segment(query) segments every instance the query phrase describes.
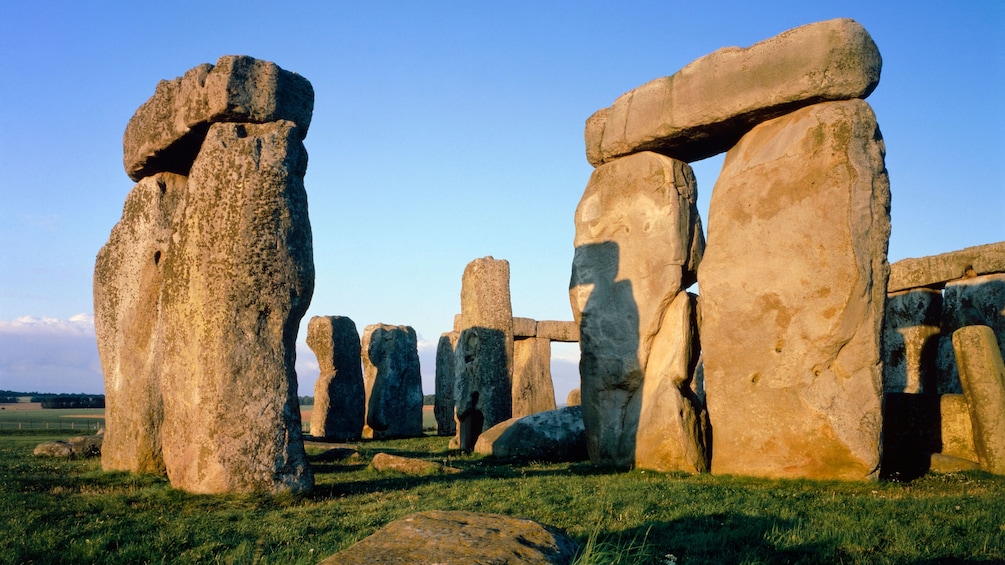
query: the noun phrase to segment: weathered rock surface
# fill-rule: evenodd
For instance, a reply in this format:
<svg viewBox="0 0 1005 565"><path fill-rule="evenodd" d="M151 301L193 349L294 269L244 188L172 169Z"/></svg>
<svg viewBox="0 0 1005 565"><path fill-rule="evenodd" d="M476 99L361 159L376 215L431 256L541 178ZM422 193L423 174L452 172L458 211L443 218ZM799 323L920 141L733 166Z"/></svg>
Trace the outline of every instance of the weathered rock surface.
<svg viewBox="0 0 1005 565"><path fill-rule="evenodd" d="M698 356L697 323L694 304L696 297L680 291L666 310L658 333L654 338L641 389L637 395L639 408L634 467L659 471L683 471L691 473L707 472L709 467L707 414L689 386Z"/></svg>
<svg viewBox="0 0 1005 565"><path fill-rule="evenodd" d="M733 47L724 48L696 60L671 76L654 80L619 97L612 106L601 110L589 118L586 125L587 160L596 167L621 156L642 151L652 151L690 162L726 151L752 126L802 107L823 101L863 98L869 95L879 82L882 61L878 49L867 31L851 19L835 19L798 27L744 49Z"/></svg>
<svg viewBox="0 0 1005 565"><path fill-rule="evenodd" d="M705 387L714 439L712 473L756 476L858 479L875 478L880 456L882 374L880 342L889 268L886 256L890 227L890 198L883 143L871 108L862 99L818 104L761 124L749 132L727 155L712 196L708 221L708 242L698 276L703 305L701 333Z"/></svg>
<svg viewBox="0 0 1005 565"><path fill-rule="evenodd" d="M551 341L543 338L528 338L515 340L512 385L512 413L514 418L555 409L556 405L553 383L550 369L551 351Z"/></svg>
<svg viewBox="0 0 1005 565"><path fill-rule="evenodd" d="M314 93L310 82L297 74L283 70L273 63L244 56L223 56L215 65L205 64L195 67L176 79L159 83L153 96L138 109L127 126L123 141L125 170L134 181L161 172L170 172L187 176L210 124L223 122L260 123L288 120L297 124L296 133L301 140L306 136L312 116Z"/></svg>
<svg viewBox="0 0 1005 565"><path fill-rule="evenodd" d="M579 341L579 325L574 321L563 321L541 320L537 322L537 337L560 342L569 342L573 343Z"/></svg>
<svg viewBox="0 0 1005 565"><path fill-rule="evenodd" d="M104 428L93 435L73 437L66 440L58 440L41 443L34 449L33 454L37 456L44 456L62 458L100 457L102 453L102 445L104 437Z"/></svg>
<svg viewBox="0 0 1005 565"><path fill-rule="evenodd" d="M478 436L483 430L512 417L513 320L509 286L509 262L486 257L469 262L462 277L461 302L461 328L455 352L456 358L455 411L458 421L458 437L460 448L469 451L473 448Z"/></svg>
<svg viewBox="0 0 1005 565"><path fill-rule="evenodd" d="M696 205L696 182L688 164L646 151L602 165L593 172L575 213L575 249L570 286L570 299L575 319L580 328L580 363L582 407L592 462L627 467L634 465L643 379L648 376L647 364L667 308L676 295L694 282L696 266L701 257L704 242Z"/></svg>
<svg viewBox="0 0 1005 565"><path fill-rule="evenodd" d="M978 470L981 468L978 462L941 453L932 453L930 459L929 468L932 473L952 473Z"/></svg>
<svg viewBox="0 0 1005 565"><path fill-rule="evenodd" d="M891 264L891 273L888 286L888 292L923 287L941 287L950 281L973 276L997 273L1005 273L1005 241L971 247L947 253L919 258L907 258Z"/></svg>
<svg viewBox="0 0 1005 565"><path fill-rule="evenodd" d="M961 393L962 391L952 344L952 333L961 328L970 325L984 325L992 328L995 333L999 348L1005 351L1005 274L992 274L968 277L946 283L943 292L943 302L940 337L936 362L938 391L944 393Z"/></svg>
<svg viewBox="0 0 1005 565"><path fill-rule="evenodd" d="M537 336L537 321L530 318L514 317L513 320L513 331L514 339L523 338L532 338Z"/></svg>
<svg viewBox="0 0 1005 565"><path fill-rule="evenodd" d="M161 429L164 463L173 487L200 493L307 490L313 486L313 478L302 443L296 373L294 369L296 331L312 297L314 276L311 236L303 178L308 158L294 123L282 121L263 124L225 123L211 126L189 176L183 217L172 236L173 244L158 262L163 272L161 307L163 425Z"/></svg>
<svg viewBox="0 0 1005 565"><path fill-rule="evenodd" d="M993 330L986 326L967 326L954 332L952 339L962 386L970 413L975 449L982 467L990 472L1001 475L1005 473L1005 400L1005 365Z"/></svg>
<svg viewBox="0 0 1005 565"><path fill-rule="evenodd" d="M978 458L974 442L973 430L969 407L963 394L945 394L940 396L940 411L939 415L940 427L941 452L942 454L976 462Z"/></svg>
<svg viewBox="0 0 1005 565"><path fill-rule="evenodd" d="M105 381L107 435L102 454L103 469L155 474L165 474L160 429L164 417L161 386L163 349L162 290L165 275L164 261L173 244L172 238L185 210L187 178L170 173L162 173L144 179L134 186L126 200L122 216L97 256L93 284L95 328Z"/></svg>
<svg viewBox="0 0 1005 565"><path fill-rule="evenodd" d="M885 392L903 392L910 393L935 392L937 380L936 366L942 310L942 293L937 290L921 288L891 293L887 296L883 338L883 375Z"/></svg>
<svg viewBox="0 0 1005 565"><path fill-rule="evenodd" d="M378 471L389 471L412 475L424 476L438 474L451 474L460 473L459 469L447 466L440 463L382 453L377 453L373 458L371 463L373 468Z"/></svg>
<svg viewBox="0 0 1005 565"><path fill-rule="evenodd" d="M566 401L567 406L581 406L581 389L576 388L569 391Z"/></svg>
<svg viewBox="0 0 1005 565"><path fill-rule="evenodd" d="M454 395L456 376L456 369L455 352L457 341L459 336L458 332L448 332L442 334L438 343L435 364L435 389L434 414L437 424L437 434L449 436L456 434L456 423L454 415L455 400Z"/></svg>
<svg viewBox="0 0 1005 565"><path fill-rule="evenodd" d="M571 564L578 547L577 543L559 529L528 520L499 515L434 510L413 514L392 522L366 539L322 561L319 565L360 565L430 563L441 565L497 564L522 565Z"/></svg>
<svg viewBox="0 0 1005 565"><path fill-rule="evenodd" d="M409 326L396 326L381 324L375 324L365 327L362 342L363 367L366 396L366 424L363 437L382 438L423 436L422 423L423 396L416 336L414 329Z"/></svg>
<svg viewBox="0 0 1005 565"><path fill-rule="evenodd" d="M347 317L337 316L314 316L309 322L306 343L317 356L320 372L314 390L314 402L310 423L311 436L336 441L354 441L361 437L365 416L365 393L361 359L361 343L357 329L353 321Z"/></svg>
<svg viewBox="0 0 1005 565"><path fill-rule="evenodd" d="M514 458L533 461L574 462L587 460L586 437L581 408L577 405L538 413L523 417L516 417L496 425L482 433L476 443L474 452L501 458Z"/></svg>

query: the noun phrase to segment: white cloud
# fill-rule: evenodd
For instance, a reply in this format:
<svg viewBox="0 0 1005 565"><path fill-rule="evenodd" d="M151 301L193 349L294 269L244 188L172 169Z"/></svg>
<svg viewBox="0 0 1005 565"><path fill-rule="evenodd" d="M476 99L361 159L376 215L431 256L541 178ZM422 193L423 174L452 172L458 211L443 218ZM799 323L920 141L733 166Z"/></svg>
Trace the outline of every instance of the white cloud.
<svg viewBox="0 0 1005 565"><path fill-rule="evenodd" d="M82 313L67 319L25 316L9 321L0 321L0 389L28 392L77 393L103 394L103 375L98 355L92 315Z"/></svg>
<svg viewBox="0 0 1005 565"><path fill-rule="evenodd" d="M80 313L65 320L54 318L45 317L23 316L10 321L0 321L0 335L49 335L53 336L64 335L86 335L95 336L93 315L85 313Z"/></svg>

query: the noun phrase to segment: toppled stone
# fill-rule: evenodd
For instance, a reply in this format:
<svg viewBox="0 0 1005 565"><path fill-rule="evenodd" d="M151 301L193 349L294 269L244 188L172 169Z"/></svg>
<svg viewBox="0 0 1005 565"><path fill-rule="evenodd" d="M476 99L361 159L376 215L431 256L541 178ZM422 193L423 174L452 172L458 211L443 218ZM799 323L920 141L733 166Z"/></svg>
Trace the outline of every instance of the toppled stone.
<svg viewBox="0 0 1005 565"><path fill-rule="evenodd" d="M872 109L862 100L820 103L757 126L729 151L712 194L708 223L708 243L699 271L702 305L701 334L705 391L714 437L711 471L716 474L843 479L875 479L880 460L882 373L880 342L889 270L886 255L890 229L890 193L884 161L884 146Z"/></svg>
<svg viewBox="0 0 1005 565"><path fill-rule="evenodd" d="M455 413L458 420L458 441L460 448L469 451L473 448L478 436L483 430L512 417L513 319L509 288L509 262L486 257L469 262L462 277L461 302L461 328L455 352L457 377L455 392Z"/></svg>
<svg viewBox="0 0 1005 565"><path fill-rule="evenodd" d="M161 444L161 427L164 417L161 385L164 323L162 319L164 263L173 245L172 237L182 221L186 206L187 178L170 173L161 173L142 180L133 187L126 199L122 216L96 257L93 283L94 319L97 342L104 374L107 434L102 453L103 469L161 475L165 473Z"/></svg>
<svg viewBox="0 0 1005 565"><path fill-rule="evenodd" d="M938 381L936 364L940 331L940 320L942 312L942 293L937 290L922 288L888 294L884 322L883 345L883 369L884 391L913 393L934 392Z"/></svg>
<svg viewBox="0 0 1005 565"><path fill-rule="evenodd" d="M104 437L104 428L93 435L73 437L66 440L60 440L45 442L35 447L33 455L61 458L79 458L100 457L102 453L102 445Z"/></svg>
<svg viewBox="0 0 1005 565"><path fill-rule="evenodd" d="M579 325L574 321L562 321L542 320L537 322L537 337L548 339L552 341L575 343L579 341Z"/></svg>
<svg viewBox="0 0 1005 565"><path fill-rule="evenodd" d="M1005 475L1005 389L1005 365L993 330L986 326L967 326L954 332L952 339L962 386L970 413L975 449L982 467L993 474Z"/></svg>
<svg viewBox="0 0 1005 565"><path fill-rule="evenodd" d="M556 409L556 404L553 383L550 369L551 351L551 341L543 338L526 338L515 341L512 383L512 413L515 418Z"/></svg>
<svg viewBox="0 0 1005 565"><path fill-rule="evenodd" d="M595 169L575 213L575 249L570 286L570 300L575 320L580 328L580 366L582 407L591 461L627 468L634 466L643 380L650 376L647 367L652 349L661 346L660 327L667 309L677 294L694 282L696 265L701 259L704 242L696 205L696 182L688 164L646 151L618 159Z"/></svg>
<svg viewBox="0 0 1005 565"><path fill-rule="evenodd" d="M974 461L941 453L933 453L930 457L929 468L932 473L953 473L980 470L980 464Z"/></svg>
<svg viewBox="0 0 1005 565"><path fill-rule="evenodd" d="M705 158L727 150L754 125L775 118L802 107L824 101L863 98L869 95L879 82L882 61L878 49L867 31L851 19L835 19L798 27L744 49L733 47L724 48L696 60L671 76L654 80L619 97L611 107L600 110L586 122L587 160L595 167L630 153L652 151L689 162Z"/></svg>
<svg viewBox="0 0 1005 565"><path fill-rule="evenodd" d="M437 424L437 431L438 435L450 436L456 434L456 423L454 415L455 398L454 393L456 378L456 370L455 351L459 332L448 332L442 334L438 343L435 364L435 389L434 414Z"/></svg>
<svg viewBox="0 0 1005 565"><path fill-rule="evenodd" d="M412 475L424 476L438 474L451 474L460 473L459 469L434 462L382 453L378 453L373 456L372 463L372 467L378 471L389 471Z"/></svg>
<svg viewBox="0 0 1005 565"><path fill-rule="evenodd" d="M194 68L172 81L161 81L152 97L137 110L127 126L123 140L125 169L130 178L136 181L156 173L169 172L187 176L210 125L223 122L262 123L287 120L298 124L296 132L300 140L306 136L313 110L314 92L310 82L297 74L283 70L273 63L246 56L222 56L215 65L204 64Z"/></svg>
<svg viewBox="0 0 1005 565"><path fill-rule="evenodd" d="M587 460L586 435L581 409L578 405L537 413L523 417L511 419L496 425L481 434L473 450L477 453L502 458L514 458L533 461L574 462Z"/></svg>
<svg viewBox="0 0 1005 565"><path fill-rule="evenodd" d="M366 398L366 425L363 433L364 437L375 438L418 437L423 435L422 422L423 396L416 333L411 326L394 326L382 324L375 324L365 327L362 342L362 349Z"/></svg>
<svg viewBox="0 0 1005 565"><path fill-rule="evenodd" d="M549 564L571 564L579 545L561 530L529 520L499 515L454 511L441 511L435 510L413 514L392 522L372 535L347 549L321 561L320 565L364 565L400 563L435 563L440 565L499 564L544 565Z"/></svg>
<svg viewBox="0 0 1005 565"><path fill-rule="evenodd" d="M160 257L158 268L164 272L161 293L161 386L164 402L164 422L161 428L164 463L173 487L197 493L303 491L313 487L313 477L302 443L297 377L294 367L297 330L315 288L312 242L303 178L308 158L295 123L282 121L263 124L224 123L211 125L189 176L183 218L174 228L171 245Z"/></svg>
<svg viewBox="0 0 1005 565"><path fill-rule="evenodd" d="M361 438L365 417L365 393L361 359L361 344L359 334L353 321L347 317L335 316L314 316L309 322L306 342L318 359L320 373L314 388L314 402L310 423L311 436L337 441L353 441Z"/></svg>
<svg viewBox="0 0 1005 565"><path fill-rule="evenodd" d="M997 273L1005 273L1005 241L971 247L943 254L919 258L907 258L891 264L891 273L888 285L888 292L924 287L940 288L950 281L981 275Z"/></svg>

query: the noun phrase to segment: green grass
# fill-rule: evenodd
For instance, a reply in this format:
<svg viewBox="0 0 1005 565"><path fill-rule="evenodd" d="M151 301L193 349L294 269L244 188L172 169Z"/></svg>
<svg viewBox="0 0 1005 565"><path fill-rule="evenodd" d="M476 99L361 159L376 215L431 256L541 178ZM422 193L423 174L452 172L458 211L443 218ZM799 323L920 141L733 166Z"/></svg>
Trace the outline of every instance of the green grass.
<svg viewBox="0 0 1005 565"><path fill-rule="evenodd" d="M448 450L446 437L359 443L360 458L315 464L317 488L308 495L259 496L241 495L201 496L175 491L164 478L102 472L97 460L58 461L33 457L30 450L39 442L57 435L0 432L0 563L313 563L362 539L390 521L416 511L438 509L497 513L529 518L564 529L587 549L580 563L874 563L1005 562L1005 478L976 473L929 476L910 483L844 483L611 471L586 464L505 464ZM443 462L462 469L460 474L417 477L376 473L368 462L379 451Z"/></svg>

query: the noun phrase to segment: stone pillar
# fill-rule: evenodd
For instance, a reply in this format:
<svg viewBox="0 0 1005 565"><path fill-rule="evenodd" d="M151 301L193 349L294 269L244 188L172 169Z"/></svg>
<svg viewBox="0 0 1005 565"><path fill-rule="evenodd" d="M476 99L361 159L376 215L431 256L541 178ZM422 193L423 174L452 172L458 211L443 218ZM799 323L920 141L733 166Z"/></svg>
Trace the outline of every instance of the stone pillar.
<svg viewBox="0 0 1005 565"><path fill-rule="evenodd" d="M522 417L532 414L556 409L555 393L550 369L551 351L551 340L535 337L530 337L514 341L514 358L512 391L513 405L513 417Z"/></svg>
<svg viewBox="0 0 1005 565"><path fill-rule="evenodd" d="M696 185L692 170L687 163L644 151L606 163L594 171L575 213L575 249L570 286L570 301L580 332L581 401L591 461L628 468L637 464L636 446L642 408L647 401L644 381L667 378L686 387L687 375L669 375L664 372L678 369L673 363L663 363L661 358L686 353L665 351L681 343L680 337L661 331L661 324L676 296L694 281L704 242L696 206ZM660 450L666 466L683 459L691 439L674 445L664 444ZM669 406L691 406L692 398L674 386L659 393L674 397ZM684 427L668 435L679 439L693 436L695 430ZM652 351L660 349L661 361L650 366ZM645 460L656 466L663 466L646 455ZM678 469L695 472L695 466Z"/></svg>
<svg viewBox="0 0 1005 565"><path fill-rule="evenodd" d="M982 467L993 474L1005 475L1005 368L994 331L989 326L967 326L954 332L952 339L962 385L970 413L975 449Z"/></svg>
<svg viewBox="0 0 1005 565"><path fill-rule="evenodd" d="M311 418L311 436L332 441L356 441L361 437L365 415L365 393L361 361L361 342L356 326L349 317L333 316L314 316L308 324L307 344L318 358L320 373L314 389L314 403Z"/></svg>
<svg viewBox="0 0 1005 565"><path fill-rule="evenodd" d="M363 432L364 437L379 439L423 436L422 422L423 396L416 335L414 329L408 326L393 326L381 324L375 324L365 327L362 342L362 352L366 398L366 425Z"/></svg>
<svg viewBox="0 0 1005 565"><path fill-rule="evenodd" d="M480 432L512 417L513 319L509 288L509 262L486 257L472 261L466 266L462 279L460 331L455 353L456 357L455 409L458 420L458 438L461 449L471 452Z"/></svg>
<svg viewBox="0 0 1005 565"><path fill-rule="evenodd" d="M698 276L702 299L702 336L705 388L714 437L712 473L838 479L875 479L880 462L882 367L880 343L889 269L886 253L890 231L890 198L883 143L872 109L862 99L813 105L756 126L729 151L712 195L708 223L708 243Z"/></svg>
<svg viewBox="0 0 1005 565"><path fill-rule="evenodd" d="M437 347L435 373L435 396L434 413L437 424L437 435L453 436L456 432L456 424L454 416L454 407L455 403L454 394L456 375L455 350L459 334L455 332L442 333Z"/></svg>

